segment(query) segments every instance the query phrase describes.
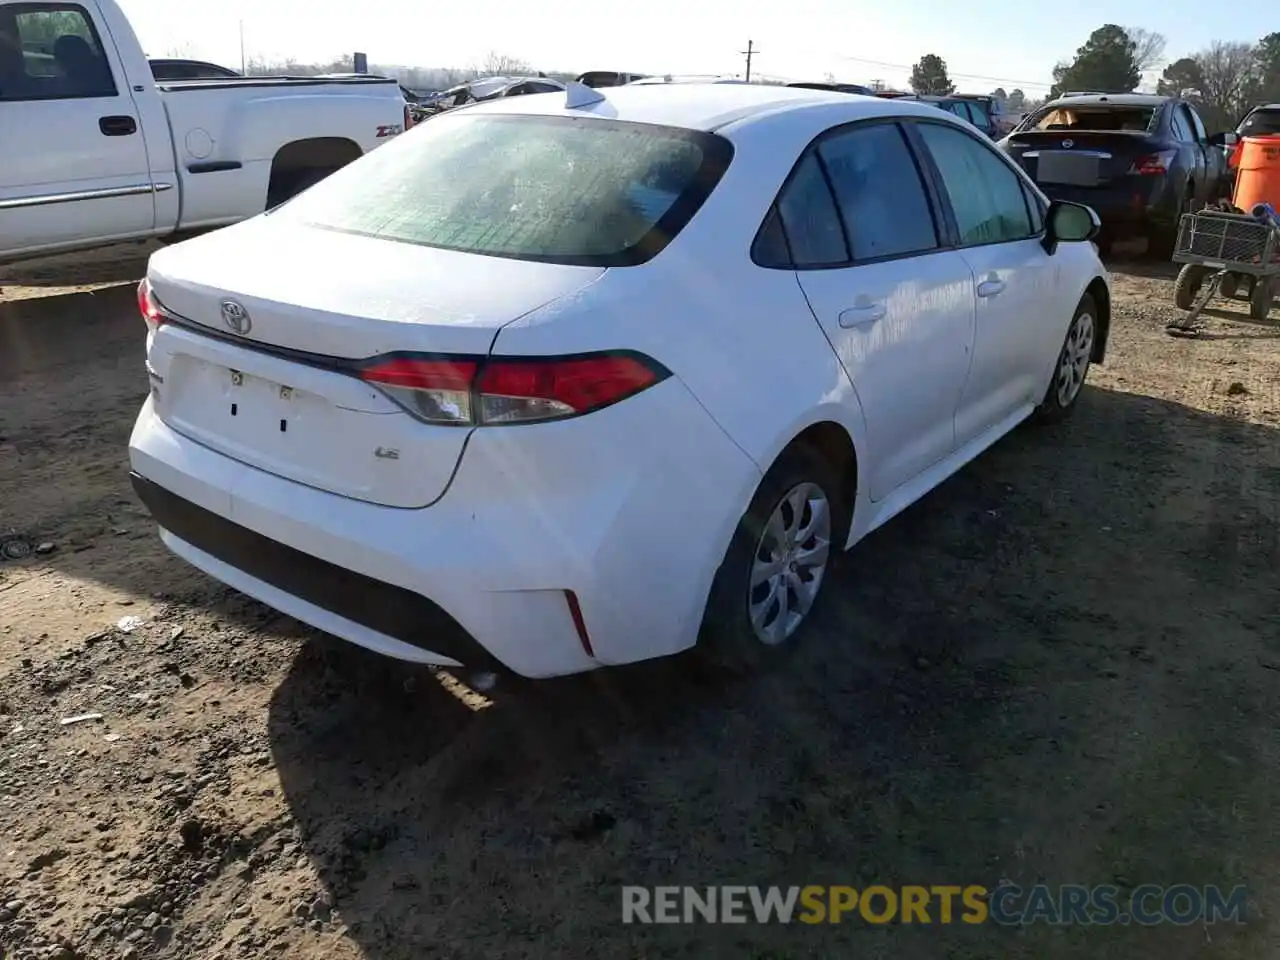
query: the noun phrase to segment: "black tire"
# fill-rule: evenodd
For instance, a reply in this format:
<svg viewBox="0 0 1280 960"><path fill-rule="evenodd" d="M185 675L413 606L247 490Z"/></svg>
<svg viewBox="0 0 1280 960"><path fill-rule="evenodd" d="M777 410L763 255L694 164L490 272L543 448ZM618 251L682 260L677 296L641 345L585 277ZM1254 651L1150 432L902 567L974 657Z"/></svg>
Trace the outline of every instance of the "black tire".
<svg viewBox="0 0 1280 960"><path fill-rule="evenodd" d="M1224 298L1231 299L1235 299L1238 295L1240 286L1239 282L1240 278L1240 274L1230 273L1225 273L1221 280L1219 287L1219 292Z"/></svg>
<svg viewBox="0 0 1280 960"><path fill-rule="evenodd" d="M1271 308L1273 297L1273 286L1270 278L1260 276L1255 278L1250 298L1250 315L1252 319L1262 321L1267 319Z"/></svg>
<svg viewBox="0 0 1280 960"><path fill-rule="evenodd" d="M1175 282L1174 291L1174 303L1180 310L1191 310L1205 278L1210 272L1206 267L1196 264L1185 264L1181 269Z"/></svg>
<svg viewBox="0 0 1280 960"><path fill-rule="evenodd" d="M1171 259L1175 251L1179 226L1183 215L1192 212L1194 204L1188 188L1188 193L1183 195L1179 202L1176 213L1171 224L1162 224L1152 227L1148 234L1148 255L1163 260Z"/></svg>
<svg viewBox="0 0 1280 960"><path fill-rule="evenodd" d="M853 491L841 488L841 472L827 459L809 447L796 444L784 451L762 480L745 515L741 519L711 587L698 641L700 652L719 669L737 673L753 672L768 666L791 651L809 627L827 592L833 562L843 549L848 532ZM774 646L758 638L750 620L750 581L753 564L761 547L767 523L787 495L801 484L812 484L820 489L830 509L830 535L826 565L810 608L793 632Z"/></svg>
<svg viewBox="0 0 1280 960"><path fill-rule="evenodd" d="M1035 411L1034 420L1040 423L1052 423L1061 421L1068 417L1076 407L1085 382L1096 346L1099 329L1097 306L1091 295L1085 293L1074 313L1043 399ZM1089 324L1088 351L1083 370L1079 372L1079 383L1064 401L1060 388L1060 381L1069 350L1074 353L1078 348L1079 329L1087 315Z"/></svg>

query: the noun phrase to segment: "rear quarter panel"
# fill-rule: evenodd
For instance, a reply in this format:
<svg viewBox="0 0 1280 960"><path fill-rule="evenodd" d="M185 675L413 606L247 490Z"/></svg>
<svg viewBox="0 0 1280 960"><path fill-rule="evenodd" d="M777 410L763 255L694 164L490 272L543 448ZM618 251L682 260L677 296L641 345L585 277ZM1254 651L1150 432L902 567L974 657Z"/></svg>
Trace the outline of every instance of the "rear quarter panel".
<svg viewBox="0 0 1280 960"><path fill-rule="evenodd" d="M656 258L641 266L612 269L575 301L559 302L504 327L495 344L496 353L553 353L563 351L628 348L643 351L669 367L742 450L764 471L803 427L825 419L841 423L859 447L865 432L857 396L806 301L793 271L764 269L751 262L750 249L759 226L800 151L821 129L859 115L834 103L818 109L779 114L775 120L720 131L735 144L735 155L720 183L694 219Z"/></svg>

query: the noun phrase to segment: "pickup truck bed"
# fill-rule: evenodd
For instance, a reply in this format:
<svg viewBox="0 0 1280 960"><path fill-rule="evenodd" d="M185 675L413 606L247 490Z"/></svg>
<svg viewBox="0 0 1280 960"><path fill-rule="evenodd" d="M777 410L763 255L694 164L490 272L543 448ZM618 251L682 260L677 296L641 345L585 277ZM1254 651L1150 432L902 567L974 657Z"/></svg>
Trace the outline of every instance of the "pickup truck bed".
<svg viewBox="0 0 1280 960"><path fill-rule="evenodd" d="M282 77L207 79L156 83L142 48L115 0L38 1L0 0L0 144L0 219L0 261L95 246L121 240L160 237L217 227L256 215L402 132L411 121L397 82L391 79Z"/></svg>

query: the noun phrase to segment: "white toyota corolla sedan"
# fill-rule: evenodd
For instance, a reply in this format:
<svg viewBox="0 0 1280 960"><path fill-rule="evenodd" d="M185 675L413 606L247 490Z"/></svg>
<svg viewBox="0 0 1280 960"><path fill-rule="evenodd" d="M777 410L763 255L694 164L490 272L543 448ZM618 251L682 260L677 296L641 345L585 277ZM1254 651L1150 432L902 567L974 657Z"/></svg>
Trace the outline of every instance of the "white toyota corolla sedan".
<svg viewBox="0 0 1280 960"><path fill-rule="evenodd" d="M134 486L172 552L220 581L327 632L403 660L544 678L667 655L700 644L727 662L751 665L793 642L831 582L829 562L1029 417L1059 418L1076 406L1089 365L1103 360L1110 316L1109 281L1091 242L1098 220L1086 207L1051 202L979 132L929 105L775 86L676 83L509 98L436 117L265 215L155 253L140 291L151 389L129 443Z"/></svg>

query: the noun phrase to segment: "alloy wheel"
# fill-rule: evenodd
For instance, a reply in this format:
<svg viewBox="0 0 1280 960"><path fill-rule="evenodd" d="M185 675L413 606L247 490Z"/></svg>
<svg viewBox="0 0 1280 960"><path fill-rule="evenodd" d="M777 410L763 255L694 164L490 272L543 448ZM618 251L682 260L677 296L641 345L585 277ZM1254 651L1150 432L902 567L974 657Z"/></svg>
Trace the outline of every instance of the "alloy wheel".
<svg viewBox="0 0 1280 960"><path fill-rule="evenodd" d="M765 526L754 551L747 596L749 619L756 638L765 645L778 646L794 634L810 611L818 593L829 562L831 542L831 506L824 491L816 483L804 482L791 488L776 505Z"/></svg>
<svg viewBox="0 0 1280 960"><path fill-rule="evenodd" d="M1094 341L1094 318L1089 312L1082 312L1074 319L1061 355L1056 380L1056 395L1059 406L1065 409L1074 402L1085 380L1091 359Z"/></svg>

